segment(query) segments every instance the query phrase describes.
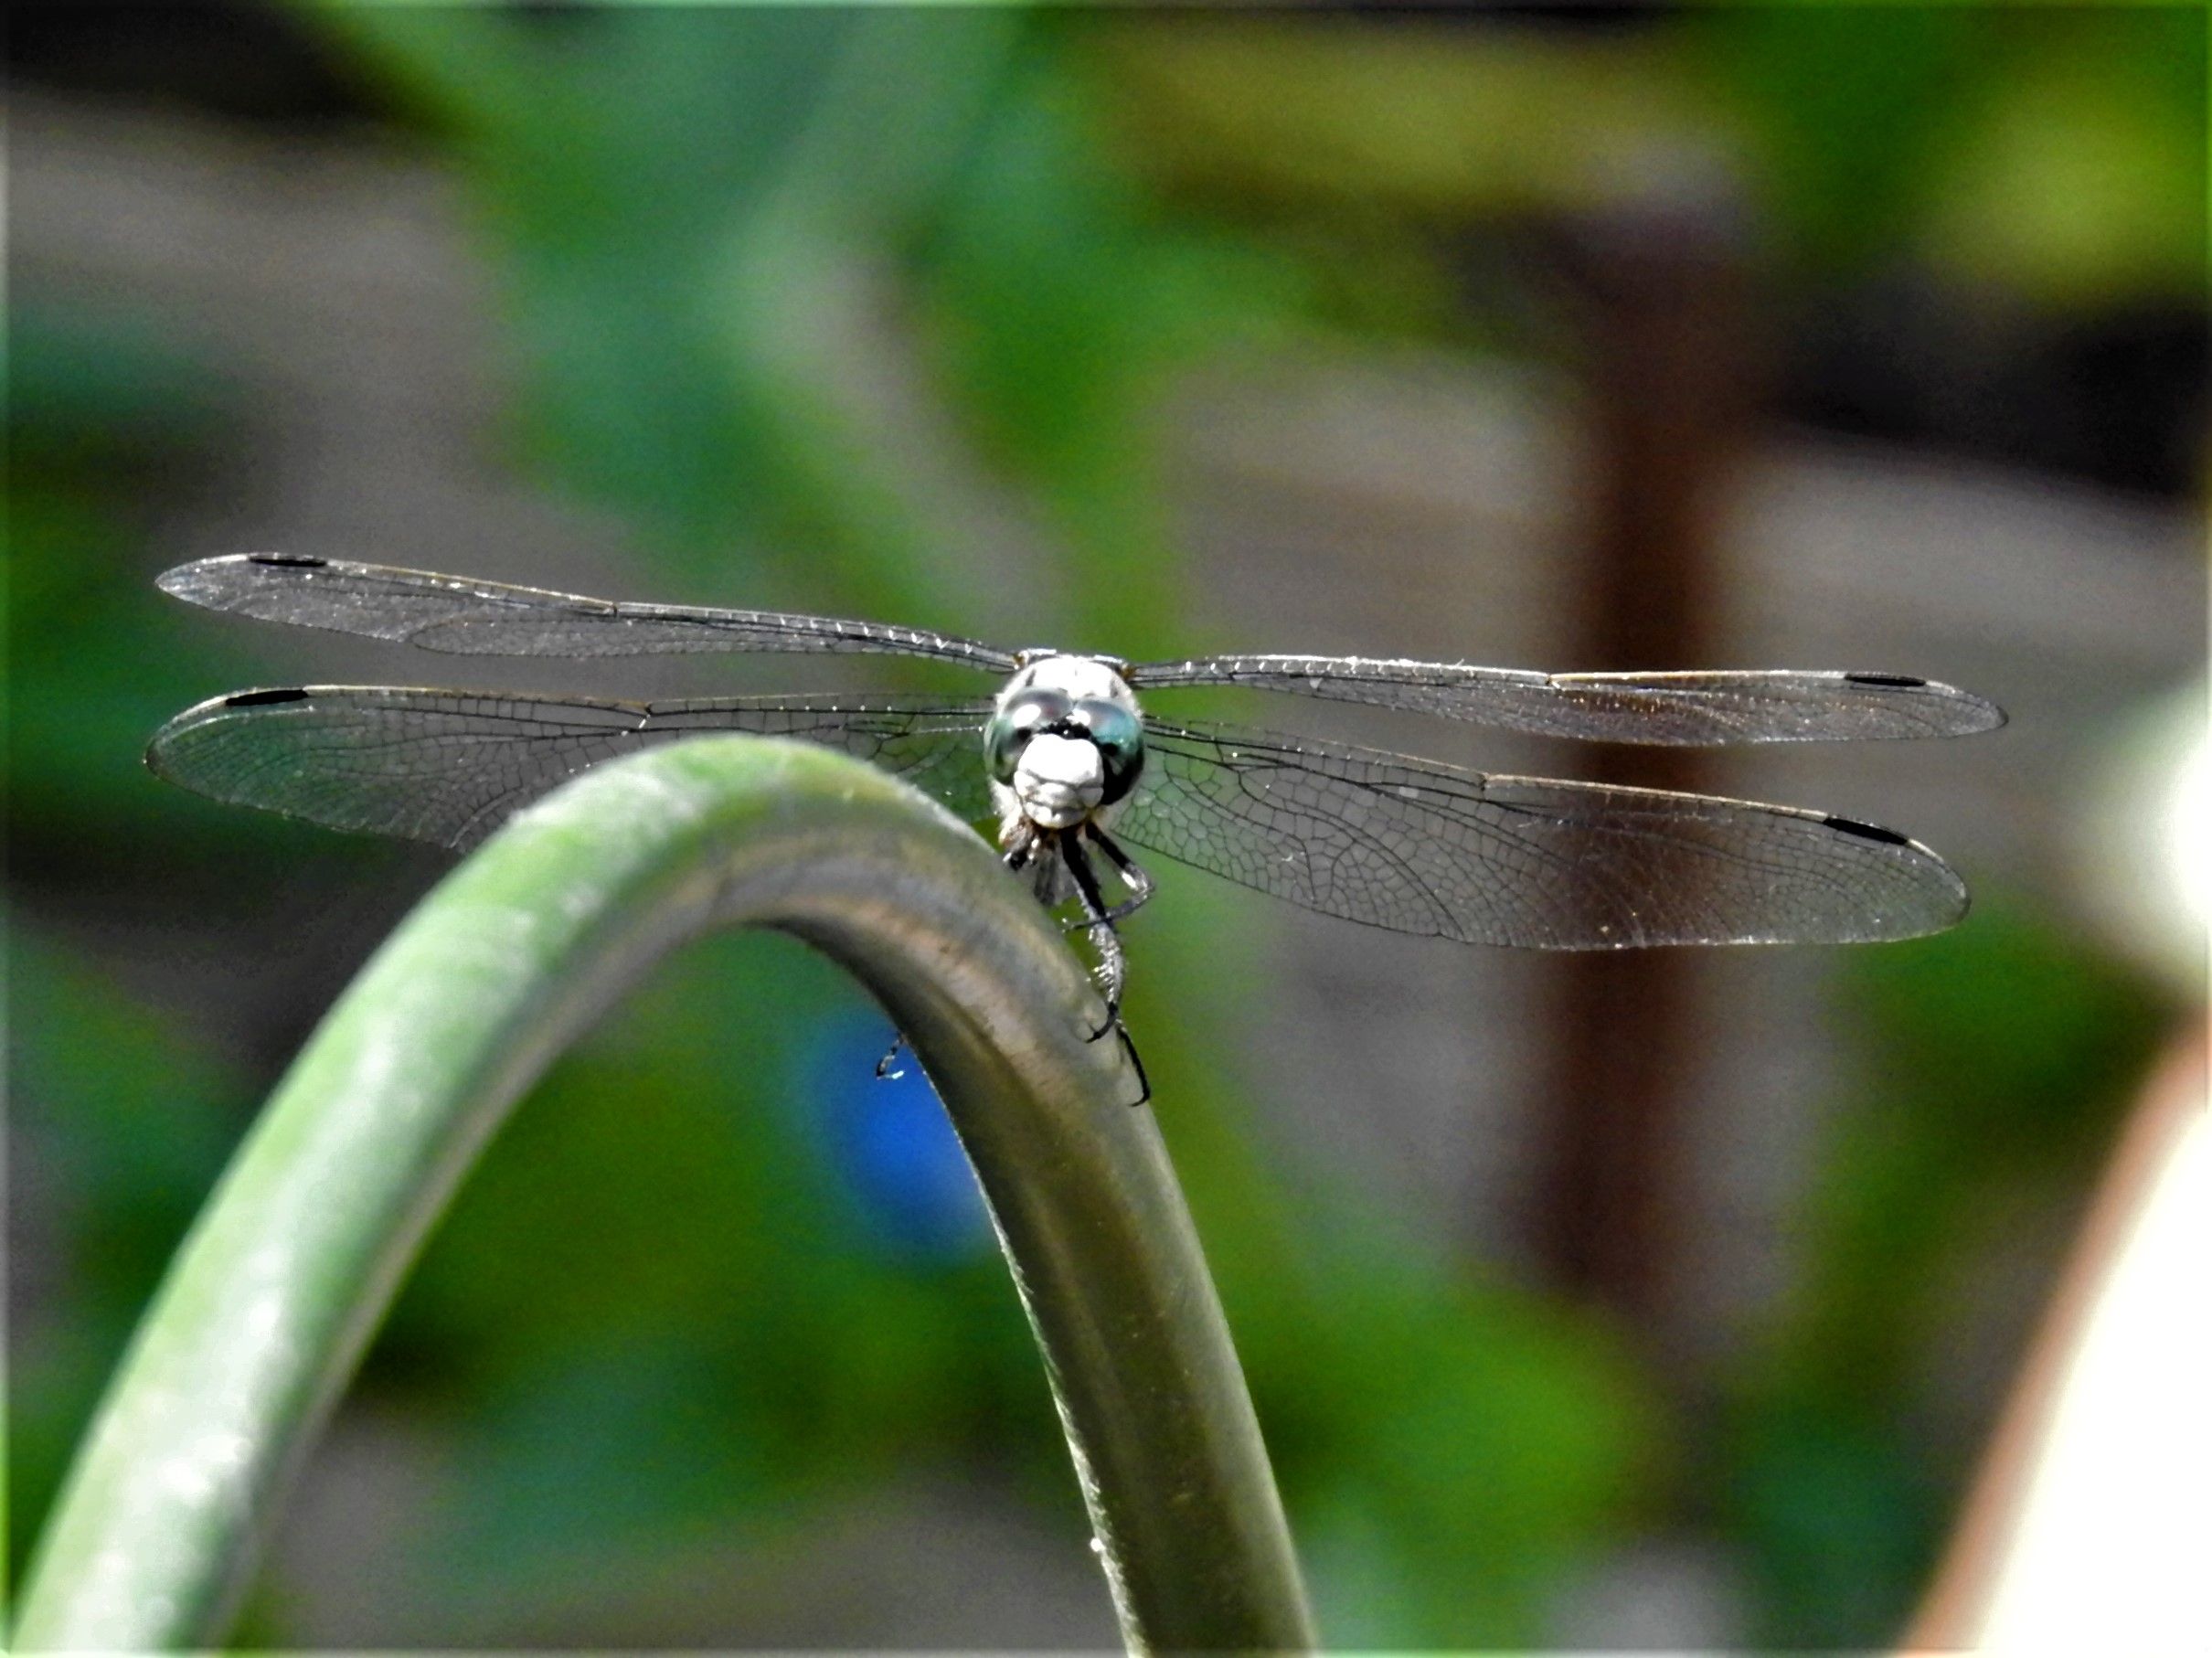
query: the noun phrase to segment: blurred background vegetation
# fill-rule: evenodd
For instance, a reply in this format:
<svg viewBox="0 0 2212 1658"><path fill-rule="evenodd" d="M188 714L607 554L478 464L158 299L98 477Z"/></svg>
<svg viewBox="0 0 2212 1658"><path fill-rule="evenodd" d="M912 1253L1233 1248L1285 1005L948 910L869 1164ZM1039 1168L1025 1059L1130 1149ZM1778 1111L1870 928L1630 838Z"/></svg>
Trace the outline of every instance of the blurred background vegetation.
<svg viewBox="0 0 2212 1658"><path fill-rule="evenodd" d="M162 717L208 694L287 676L436 682L452 665L172 614L149 578L186 557L272 545L647 598L807 609L1150 656L1218 646L1497 654L1526 636L1562 668L1691 665L1600 659L1622 618L1581 598L1585 532L1648 591L1726 600L1650 647L1764 664L1758 614L1799 602L1711 552L1710 520L1779 441L1876 460L1922 490L2006 491L2064 547L2039 591L1967 536L1906 548L1907 582L1989 597L1950 659L1846 661L1962 680L2015 706L2016 748L1928 761L1976 807L1941 820L1983 904L1946 940L1800 961L1803 998L1746 1028L1720 967L1558 983L1674 1056L1666 1074L1544 1068L1591 1033L1541 1003L1533 1083L1449 1058L1526 1010L1473 991L1398 1026L1399 983L1531 983L1550 968L1309 933L1213 882L1176 880L1133 930L1134 1027L1229 1311L1332 1643L1865 1646L1890 1638L1913 1604L2130 1088L2201 990L2113 941L2064 845L2063 793L2118 717L2201 656L2205 360L2206 31L2191 9L1792 6L1398 13L195 5L15 13L8 343L9 1564L18 1568L102 1380L177 1239L290 1051L441 860L219 809L154 785L137 755ZM252 1597L252 1644L1099 1645L1112 1638L1075 1489L1019 1311L926 1087L875 1083L881 1025L827 966L780 939L695 947L549 1077L465 1187L378 1343ZM1522 589L1498 548L1387 553L1409 510L1380 474L1335 508L1360 524L1272 585L1215 575L1208 524L1313 518L1297 453L1208 483L1209 420L1267 448L1282 364L1336 385L1500 386L1578 436L1508 486L1548 502ZM1464 1148L1420 1142L1430 1106L1503 1120L1518 1151L1475 1180L1486 1215L1444 1224L1343 1146L1372 1134L1440 1164ZM1433 1089L1345 1090L1267 1058L1377 1018L1430 1054ZM1749 1112L1798 1125L1760 1176L1767 1229L1713 1246L1730 1177L1685 1171ZM2057 658L2023 616L2091 615L2122 591L2180 628ZM680 662L611 689L795 685L796 673ZM1306 939L1390 955L1395 978L1331 995ZM1497 632L1432 639L1448 590L1504 580ZM1304 581L1385 632L1281 637ZM1417 483L1514 461L1450 446L1389 455ZM1578 1174L1573 1146L1597 1141L1644 1161ZM1778 1079L1760 1042L1786 1029L1803 1056ZM1716 1258L1755 1290L1707 1291Z"/></svg>

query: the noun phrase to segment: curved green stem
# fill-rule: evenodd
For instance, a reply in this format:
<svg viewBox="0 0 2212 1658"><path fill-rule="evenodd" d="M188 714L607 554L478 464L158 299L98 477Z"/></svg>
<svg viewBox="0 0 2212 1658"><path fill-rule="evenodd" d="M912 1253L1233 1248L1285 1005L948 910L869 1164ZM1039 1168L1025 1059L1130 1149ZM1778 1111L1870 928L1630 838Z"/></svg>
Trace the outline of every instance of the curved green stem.
<svg viewBox="0 0 2212 1658"><path fill-rule="evenodd" d="M713 926L761 924L799 935L849 968L883 1003L935 1081L974 1165L1045 1358L1126 1639L1133 1648L1296 1648L1312 1644L1310 1620L1259 1430L1200 1249L1150 1112L1127 1109L1133 1080L1115 1042L1089 1040L1099 1002L1045 916L970 831L911 790L855 760L805 745L727 737L681 744L594 770L509 825L454 871L376 954L303 1050L211 1199L136 1336L48 1528L22 1603L13 1649L150 1650L218 1642L285 1483L348 1377L420 1243L479 1150L552 1057L665 951Z"/></svg>

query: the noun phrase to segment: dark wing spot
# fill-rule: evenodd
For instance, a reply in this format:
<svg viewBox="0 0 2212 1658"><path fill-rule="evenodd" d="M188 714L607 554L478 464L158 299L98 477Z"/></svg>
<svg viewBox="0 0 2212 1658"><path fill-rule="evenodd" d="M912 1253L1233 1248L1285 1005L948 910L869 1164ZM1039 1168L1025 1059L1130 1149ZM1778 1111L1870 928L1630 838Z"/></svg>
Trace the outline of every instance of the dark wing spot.
<svg viewBox="0 0 2212 1658"><path fill-rule="evenodd" d="M254 690L236 694L224 698L224 706L236 707L310 700L310 694L306 689L295 687Z"/></svg>
<svg viewBox="0 0 2212 1658"><path fill-rule="evenodd" d="M1926 686L1929 682L1918 676L1866 672L1852 672L1845 674L1844 678L1848 682L1866 686L1905 688L1913 688Z"/></svg>
<svg viewBox="0 0 2212 1658"><path fill-rule="evenodd" d="M248 561L261 565L285 568L317 569L327 568L327 561L317 557L278 553L255 553L248 556Z"/></svg>
<svg viewBox="0 0 2212 1658"><path fill-rule="evenodd" d="M1887 828L1832 814L1824 819L1829 827L1880 844L1901 845L1911 845L1909 837Z"/></svg>

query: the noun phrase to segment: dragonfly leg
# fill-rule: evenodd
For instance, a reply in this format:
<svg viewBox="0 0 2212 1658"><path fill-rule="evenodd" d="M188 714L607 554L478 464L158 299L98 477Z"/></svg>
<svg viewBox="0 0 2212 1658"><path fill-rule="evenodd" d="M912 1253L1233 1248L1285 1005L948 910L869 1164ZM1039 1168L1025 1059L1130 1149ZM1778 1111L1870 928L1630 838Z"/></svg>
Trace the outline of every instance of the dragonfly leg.
<svg viewBox="0 0 2212 1658"><path fill-rule="evenodd" d="M1119 1010L1126 977L1126 958L1115 928L1102 898L1097 877L1079 843L1069 834L1058 837L1063 862L1073 881L1086 917L1079 925L1089 931L1100 954L1100 976L1106 1001L1107 1021L1090 1034L1093 1041L1119 1025Z"/></svg>
<svg viewBox="0 0 2212 1658"><path fill-rule="evenodd" d="M1113 1026L1124 1053L1135 1072L1139 1086L1138 1097L1130 1102L1131 1109L1135 1109L1147 1103L1152 1096L1152 1089L1146 1071L1137 1049L1124 1025L1117 1017Z"/></svg>
<svg viewBox="0 0 2212 1658"><path fill-rule="evenodd" d="M898 1033L890 1047L878 1061L875 1068L875 1075L878 1080L895 1079L904 1075L903 1068L893 1069L901 1053L907 1049L908 1044L903 1033Z"/></svg>
<svg viewBox="0 0 2212 1658"><path fill-rule="evenodd" d="M1117 921L1136 910L1153 897L1156 889L1154 880L1120 845L1094 824L1086 824L1082 831L1099 848L1114 866L1129 894L1128 898L1105 911L1107 920Z"/></svg>

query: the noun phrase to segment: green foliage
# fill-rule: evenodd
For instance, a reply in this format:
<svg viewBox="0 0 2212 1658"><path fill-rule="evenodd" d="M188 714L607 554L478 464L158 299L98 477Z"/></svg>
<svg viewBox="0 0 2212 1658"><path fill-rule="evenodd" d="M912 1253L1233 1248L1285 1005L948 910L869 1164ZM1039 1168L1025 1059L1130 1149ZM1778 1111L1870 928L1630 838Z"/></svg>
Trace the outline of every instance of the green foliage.
<svg viewBox="0 0 2212 1658"><path fill-rule="evenodd" d="M945 534L943 477L910 452L914 420L934 411L960 414L983 443L963 463L1037 493L1073 552L1115 562L1133 589L1123 603L1085 594L1084 609L1143 619L1164 603L1173 555L1160 523L1149 412L1165 371L1262 302L1243 262L1157 220L1101 165L1043 24L992 10L602 11L548 20L495 11L343 7L327 17L452 141L487 229L528 376L523 419L532 457L558 484L618 508L646 531L665 567L726 577L733 558L757 561L808 603L872 605L907 620L973 630L993 607L977 562ZM1024 575L1048 599L1066 592L1058 570L1043 561ZM902 360L921 376L918 391L885 382Z"/></svg>
<svg viewBox="0 0 2212 1658"><path fill-rule="evenodd" d="M2206 257L2207 41L2202 17L2186 7L2111 7L2096 16L2054 13L2019 21L1999 73L1984 73L1970 104L1977 117L1933 169L1923 239L1934 261L1978 283L2022 292L2040 303L2076 311L2141 296L2191 305L2203 298Z"/></svg>
<svg viewBox="0 0 2212 1658"><path fill-rule="evenodd" d="M958 616L960 572L928 538L845 385L849 328L869 320L853 285L940 189L1005 46L1007 23L991 15L643 8L535 17L495 9L338 7L322 16L449 135L481 213L527 378L519 413L532 459L553 482L628 515L665 565L726 577L732 558L765 563L795 590L823 603L865 598L919 619Z"/></svg>
<svg viewBox="0 0 2212 1658"><path fill-rule="evenodd" d="M1465 229L1569 219L1624 205L1643 212L1686 199L1739 225L1767 273L1789 289L1818 291L1877 266L1911 266L2005 299L2076 310L2124 298L2189 299L2202 292L2206 46L2201 16L2190 7L1781 5L1704 8L1647 27L1589 31L1407 26L1357 30L1328 19L1263 14L1112 30L1130 142L1164 184L1293 244L1377 248L1407 311L1391 326L1432 334L1453 308L1420 304L1422 291L1444 291ZM1427 284L1400 267L1417 260L1432 269Z"/></svg>
<svg viewBox="0 0 2212 1658"><path fill-rule="evenodd" d="M2120 294L2194 295L2202 290L2206 206L2200 183L2205 150L2206 37L2201 17L2189 8L1771 5L1707 15L1698 32L1723 95L1750 121L1763 200L1792 239L1797 259L1817 267L1851 269L1909 246L1954 277L2048 303L2079 307Z"/></svg>
<svg viewBox="0 0 2212 1658"><path fill-rule="evenodd" d="M138 493L197 461L221 427L221 386L217 375L165 340L152 316L103 318L64 311L31 310L11 315L8 367L10 455L6 508L8 659L11 698L17 712L6 730L6 765L15 834L33 839L100 835L119 847L134 818L162 802L138 760L147 733L168 713L196 697L195 676L207 660L183 643L175 651L134 648L164 622L161 596L114 576L147 527Z"/></svg>
<svg viewBox="0 0 2212 1658"><path fill-rule="evenodd" d="M1706 16L1700 32L1713 72L1727 96L1748 114L1757 141L1753 153L1764 168L1758 191L1810 263L1851 266L1908 236L1920 209L1930 154L1955 134L1963 99L1981 84L1991 43L1989 19L1966 8L1928 5L1874 8L1781 5Z"/></svg>
<svg viewBox="0 0 2212 1658"><path fill-rule="evenodd" d="M59 1284L18 1288L11 1308L7 1487L9 1581L15 1581L70 1452L154 1284L232 1145L242 1091L238 1079L208 1056L173 1018L150 1009L121 985L72 962L69 953L18 924L8 937L10 1149L17 1178L30 1171L32 1183L16 1190L11 1224L25 1245L35 1241L67 1274ZM66 1305L48 1298L65 1289Z"/></svg>
<svg viewBox="0 0 2212 1658"><path fill-rule="evenodd" d="M1972 925L1939 939L1853 957L1845 992L1864 1081L1837 1121L1809 1207L1800 1278L1789 1310L1751 1371L1738 1379L1718 1499L1753 1548L1772 1639L1818 1631L1824 1641L1858 1644L1889 1640L1923 1580L1986 1420L1944 1423L1928 1393L1930 1366L1963 1342L1984 1338L1969 1315L1970 1285L1999 1267L2029 1281L2047 1281L2080 1201L2086 1174L2101 1164L2121 1110L2174 1011L2137 975L2003 895L1983 895Z"/></svg>
<svg viewBox="0 0 2212 1658"><path fill-rule="evenodd" d="M932 355L960 416L1003 474L1035 488L1052 529L1075 558L1113 574L1104 591L1088 595L1086 622L1113 631L1116 651L1134 654L1181 648L1158 624L1174 614L1177 553L1164 516L1160 462L1161 399L1173 370L1195 358L1220 352L1289 304L1293 290L1280 264L1227 239L1197 234L1148 207L1133 182L1102 165L1090 118L1061 69L1032 56L1019 69L1018 93L994 109L944 214L920 248L918 276L934 335Z"/></svg>
<svg viewBox="0 0 2212 1658"><path fill-rule="evenodd" d="M1305 1537L1322 1590L1324 1625L1352 1646L1537 1646L1544 1642L1562 1568L1622 1536L1656 1426L1647 1381L1607 1334L1517 1291L1387 1257L1317 1263L1317 1293L1298 1326L1305 1338L1278 1361L1306 1394L1272 1442L1293 1503L1313 1518Z"/></svg>

